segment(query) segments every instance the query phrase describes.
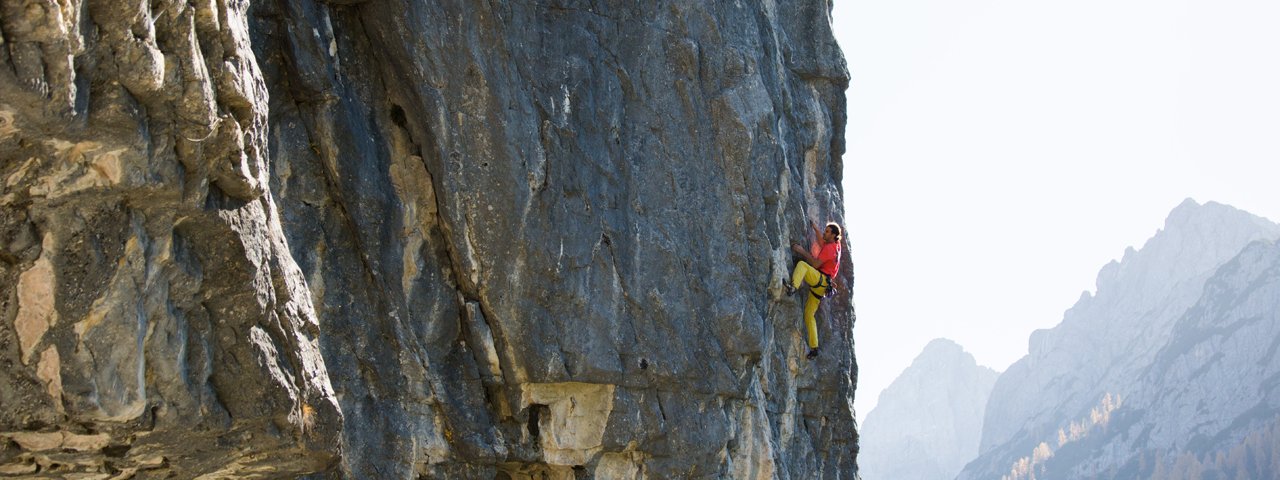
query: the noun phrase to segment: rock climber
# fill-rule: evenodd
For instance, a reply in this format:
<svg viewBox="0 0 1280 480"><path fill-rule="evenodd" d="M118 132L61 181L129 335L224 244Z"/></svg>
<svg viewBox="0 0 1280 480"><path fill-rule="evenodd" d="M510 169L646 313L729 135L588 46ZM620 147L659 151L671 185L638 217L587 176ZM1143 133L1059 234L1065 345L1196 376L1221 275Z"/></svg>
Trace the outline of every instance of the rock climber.
<svg viewBox="0 0 1280 480"><path fill-rule="evenodd" d="M820 243L815 243L812 249L806 249L796 243L792 243L791 249L794 254L803 259L795 265L789 282L784 278L783 286L789 296L793 295L800 289L802 280L807 286L810 294L806 300L804 311L804 320L807 327L809 351L805 358L812 359L818 355L818 341L815 315L821 300L839 287L832 282L838 272L840 263L842 231L840 226L834 222L828 222L820 233L815 223L809 222L815 237L820 239Z"/></svg>

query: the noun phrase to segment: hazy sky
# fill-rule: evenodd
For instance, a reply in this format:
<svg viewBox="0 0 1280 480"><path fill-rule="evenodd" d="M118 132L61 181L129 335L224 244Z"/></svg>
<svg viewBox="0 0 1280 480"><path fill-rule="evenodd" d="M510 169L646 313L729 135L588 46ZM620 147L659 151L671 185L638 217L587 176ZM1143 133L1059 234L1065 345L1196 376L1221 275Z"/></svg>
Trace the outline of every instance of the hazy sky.
<svg viewBox="0 0 1280 480"><path fill-rule="evenodd" d="M856 286L856 350L860 371L856 407L861 420L884 389L934 337L948 337L961 344L983 364L1001 371L1026 353L1030 331L1055 326L1084 290L1093 290L1097 271L1129 246L1140 247L1184 198L1221 202L1280 221L1280 2L1272 0L835 0L833 20L853 78L849 87L845 191Z"/></svg>

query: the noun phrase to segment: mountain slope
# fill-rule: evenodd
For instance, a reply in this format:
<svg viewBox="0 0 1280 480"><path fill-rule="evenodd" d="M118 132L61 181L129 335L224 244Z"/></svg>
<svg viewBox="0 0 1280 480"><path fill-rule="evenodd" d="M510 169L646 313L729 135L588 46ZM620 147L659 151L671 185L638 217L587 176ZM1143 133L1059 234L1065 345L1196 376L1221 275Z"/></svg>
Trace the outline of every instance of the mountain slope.
<svg viewBox="0 0 1280 480"><path fill-rule="evenodd" d="M1280 244L1273 240L1250 243L1241 253L1221 267L1207 283L1200 300L1177 321L1171 341L1163 347L1115 418L1107 433L1085 443L1065 459L1048 463L1050 478L1151 478L1159 466L1173 472L1175 459L1188 458L1207 464L1205 474L1211 477L1210 469L1230 479L1242 473L1251 478L1276 478L1280 473L1272 462L1264 461L1245 472L1237 462L1224 462L1220 457L1243 445L1250 435L1269 435L1280 420L1280 268Z"/></svg>
<svg viewBox="0 0 1280 480"><path fill-rule="evenodd" d="M959 478L997 478L1043 442L1055 443L1058 431L1080 418L1087 418L1108 393L1128 400L1135 391L1143 374L1173 337L1175 323L1201 299L1207 279L1252 241L1280 237L1280 226L1232 207L1210 202L1202 206L1188 199L1171 212L1163 228L1139 250L1128 249L1121 261L1108 264L1099 272L1097 295L1085 294L1065 315L1061 324L1049 330L1037 331L1031 336L1028 355L1014 364L998 379L987 408L980 457L967 467Z"/></svg>

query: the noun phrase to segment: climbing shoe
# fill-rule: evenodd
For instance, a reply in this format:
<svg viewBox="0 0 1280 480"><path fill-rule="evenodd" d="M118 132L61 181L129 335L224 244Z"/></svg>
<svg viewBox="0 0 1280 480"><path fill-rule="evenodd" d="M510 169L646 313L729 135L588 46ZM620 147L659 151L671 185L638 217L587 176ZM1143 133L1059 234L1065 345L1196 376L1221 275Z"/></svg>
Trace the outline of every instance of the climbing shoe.
<svg viewBox="0 0 1280 480"><path fill-rule="evenodd" d="M811 348L806 356L806 358L811 360L816 358L818 355L818 349L816 348Z"/></svg>
<svg viewBox="0 0 1280 480"><path fill-rule="evenodd" d="M793 296L798 290L790 284L787 280L783 279L782 282L784 288L786 292L787 296Z"/></svg>

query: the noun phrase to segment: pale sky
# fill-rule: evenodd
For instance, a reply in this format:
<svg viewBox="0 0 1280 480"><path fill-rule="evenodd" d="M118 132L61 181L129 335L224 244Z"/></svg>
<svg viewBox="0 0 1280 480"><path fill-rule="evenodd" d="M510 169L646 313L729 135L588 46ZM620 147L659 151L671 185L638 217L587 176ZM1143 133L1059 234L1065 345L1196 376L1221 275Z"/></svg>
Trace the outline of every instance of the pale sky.
<svg viewBox="0 0 1280 480"><path fill-rule="evenodd" d="M1093 291L1097 270L1132 246L1138 248L1162 226L1166 215L1186 197L1227 204L1280 221L1280 1L1264 0L835 0L833 22L850 70L845 186L847 219L856 277L856 355L861 370L855 407L863 420L880 393L934 337L953 338L985 365L1001 371L1026 354L1029 333L1058 324L1084 290Z"/></svg>

